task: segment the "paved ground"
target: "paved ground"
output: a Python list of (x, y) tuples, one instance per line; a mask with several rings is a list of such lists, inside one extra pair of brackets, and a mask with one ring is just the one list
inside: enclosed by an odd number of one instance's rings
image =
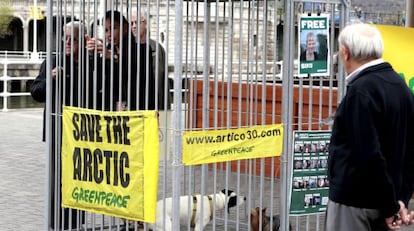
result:
[(21, 231), (44, 230), (45, 170), (45, 151), (44, 144), (41, 140), (42, 128), (42, 109), (20, 109), (7, 112), (0, 112), (0, 129), (1, 133), (0, 137), (0, 175), (1, 179), (0, 190), (0, 230)]
[[(42, 126), (42, 109), (20, 109), (7, 112), (0, 112), (0, 129), (1, 133), (0, 138), (0, 175), (1, 179), (0, 190), (0, 231), (31, 231), (44, 230), (45, 224), (44, 212), (45, 200), (45, 165), (46, 155), (44, 143), (41, 142)], [(290, 218), (295, 230), (323, 230), (323, 214), (318, 217), (310, 217), (299, 220), (300, 226), (297, 226), (297, 222), (296, 218)], [(217, 224), (215, 230), (238, 230), (234, 228), (230, 228)], [(414, 231), (414, 226), (410, 227), (404, 227), (401, 231)], [(247, 230), (245, 225), (240, 224), (239, 230)], [(310, 225), (304, 225), (303, 220), (308, 221)], [(206, 230), (214, 230), (210, 225)], [(320, 220), (319, 224), (314, 225), (316, 220)], [(240, 222), (246, 222), (243, 217)], [(242, 211), (241, 216), (245, 215)]]

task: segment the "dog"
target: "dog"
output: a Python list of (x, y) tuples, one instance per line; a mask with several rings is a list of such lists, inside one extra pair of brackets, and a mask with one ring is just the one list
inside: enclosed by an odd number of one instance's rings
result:
[[(272, 230), (275, 231), (279, 231), (280, 225), (280, 217), (278, 214), (274, 215), (271, 217), (266, 215), (266, 210), (267, 208), (260, 209), (260, 207), (256, 207), (251, 209), (250, 217), (251, 219), (251, 230), (254, 231), (260, 231), (260, 221), (262, 225), (262, 227), (261, 231), (268, 231)], [(292, 227), (290, 223), (289, 226), (289, 230), (292, 231)], [(272, 227), (270, 227), (271, 219), (272, 221)]]
[[(189, 221), (194, 229), (194, 231), (202, 231), (213, 217), (213, 211), (214, 207), (218, 211), (222, 210), (227, 206), (229, 212), (230, 208), (244, 204), (246, 197), (237, 195), (234, 191), (223, 189), (217, 193), (204, 196), (200, 195), (186, 195), (180, 197), (180, 213), (179, 215), (181, 224), (188, 224)], [(172, 211), (172, 198), (170, 197), (163, 200), (157, 201), (156, 210), (156, 223), (150, 225), (150, 230), (157, 231), (172, 231), (172, 215), (175, 211)], [(203, 200), (203, 209), (201, 207), (201, 202)], [(164, 211), (164, 204), (165, 206), (165, 214)], [(165, 227), (163, 226), (165, 221)]]

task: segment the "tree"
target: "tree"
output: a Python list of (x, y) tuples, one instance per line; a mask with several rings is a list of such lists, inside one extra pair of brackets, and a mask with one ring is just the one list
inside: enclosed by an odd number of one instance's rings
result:
[(0, 38), (4, 38), (5, 36), (13, 34), (10, 28), (10, 24), (13, 19), (13, 9), (11, 6), (11, 1), (9, 0), (0, 0)]

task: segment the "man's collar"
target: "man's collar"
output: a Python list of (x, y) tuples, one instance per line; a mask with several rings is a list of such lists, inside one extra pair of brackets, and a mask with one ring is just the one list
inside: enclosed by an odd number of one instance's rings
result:
[(354, 80), (357, 75), (363, 70), (369, 67), (383, 63), (384, 63), (384, 60), (380, 58), (381, 59), (376, 59), (368, 62), (362, 65), (356, 69), (351, 73), (347, 76), (346, 76), (345, 80), (347, 85)]

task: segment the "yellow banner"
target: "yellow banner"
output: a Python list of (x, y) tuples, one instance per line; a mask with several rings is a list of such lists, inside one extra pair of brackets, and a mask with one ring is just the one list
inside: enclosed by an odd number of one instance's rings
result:
[(391, 64), (396, 71), (398, 73), (404, 78), (412, 92), (414, 92), (414, 69), (412, 65), (414, 58), (414, 44), (411, 39), (414, 37), (414, 28), (410, 28), (397, 26), (383, 25), (377, 25), (376, 27), (380, 30), (384, 41), (384, 52), (383, 59)]
[(65, 106), (63, 110), (62, 129), (62, 206), (94, 212), (139, 221), (154, 223), (156, 215), (155, 211), (157, 195), (159, 152), (157, 111), (124, 111), (106, 112)]
[(280, 156), (282, 152), (283, 140), (283, 124), (277, 124), (275, 125), (254, 126), (247, 128), (243, 128), (223, 130), (218, 130), (188, 131), (183, 134), (183, 163), (186, 165), (192, 165), (212, 163), (245, 159), (259, 158), (263, 157)]

